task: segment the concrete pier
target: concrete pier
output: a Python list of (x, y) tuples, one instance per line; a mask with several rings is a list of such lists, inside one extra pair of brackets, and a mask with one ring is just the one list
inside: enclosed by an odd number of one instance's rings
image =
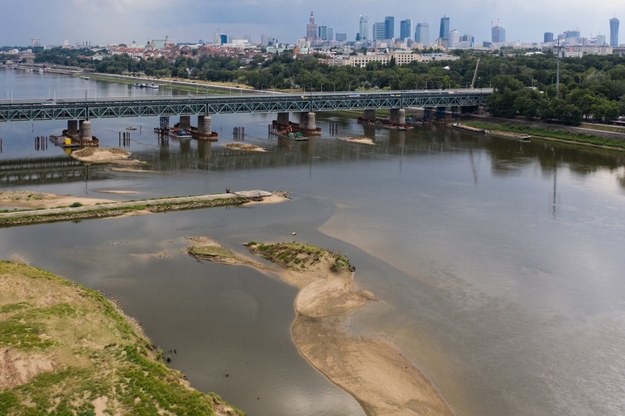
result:
[(316, 131), (316, 114), (313, 112), (304, 112), (300, 113), (300, 122), (299, 124), (301, 129), (307, 132), (312, 132)]
[(376, 118), (376, 110), (374, 109), (365, 109), (363, 115), (363, 120), (373, 122), (375, 122)]
[(279, 112), (277, 115), (277, 120), (276, 122), (278, 126), (284, 128), (288, 126), (289, 124), (289, 113), (287, 112)]
[(198, 130), (200, 133), (210, 135), (212, 132), (212, 117), (209, 115), (204, 115), (206, 116), (202, 116), (198, 117)]
[(190, 129), (191, 125), (191, 116), (187, 115), (180, 115), (179, 128)]
[(389, 120), (391, 124), (400, 125), (404, 125), (405, 123), (405, 109), (391, 109), (390, 112), (390, 120)]
[(78, 126), (78, 120), (68, 120), (67, 125), (67, 132), (70, 137), (77, 137), (78, 133), (79, 133)]
[(79, 124), (80, 124), (80, 140), (83, 141), (91, 141), (92, 139), (92, 129), (91, 122), (88, 120), (81, 120)]

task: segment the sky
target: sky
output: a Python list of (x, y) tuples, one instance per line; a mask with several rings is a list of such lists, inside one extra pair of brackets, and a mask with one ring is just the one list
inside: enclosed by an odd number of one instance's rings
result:
[(497, 23), (506, 28), (506, 41), (542, 42), (544, 32), (562, 33), (567, 30), (579, 30), (584, 38), (604, 34), (609, 41), (609, 18), (616, 17), (621, 21), (619, 43), (625, 43), (625, 0), (596, 0), (592, 2), (569, 0), (526, 0), (522, 1), (484, 0), (305, 0), (5, 0), (0, 0), (0, 46), (29, 46), (34, 37), (46, 45), (59, 45), (66, 41), (72, 44), (88, 42), (92, 45), (135, 42), (144, 44), (151, 39), (168, 39), (174, 42), (213, 42), (216, 33), (225, 33), (234, 38), (250, 37), (254, 41), (259, 41), (263, 33), (286, 43), (291, 43), (305, 36), (309, 15), (313, 10), (317, 24), (333, 27), (335, 32), (347, 33), (347, 40), (354, 40), (360, 15), (368, 16), (370, 25), (384, 20), (385, 16), (394, 16), (396, 37), (399, 32), (399, 20), (411, 19), (413, 32), (417, 22), (429, 22), (431, 40), (437, 39), (440, 20), (444, 15), (450, 17), (450, 27), (464, 34), (473, 34), (476, 42), (489, 41), (492, 25)]

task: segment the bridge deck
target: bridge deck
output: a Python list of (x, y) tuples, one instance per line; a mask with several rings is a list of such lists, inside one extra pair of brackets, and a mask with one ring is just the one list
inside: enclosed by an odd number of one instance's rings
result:
[(485, 104), (486, 97), (492, 93), (492, 89), (461, 89), (459, 90), (421, 90), (399, 91), (278, 94), (222, 95), (214, 96), (134, 98), (72, 99), (64, 99), (53, 101), (44, 100), (0, 101), (0, 122), (50, 120), (82, 120), (100, 118), (144, 117), (237, 113), (312, 112), (369, 109), (385, 109), (415, 107), (433, 108), (442, 107), (477, 107)]

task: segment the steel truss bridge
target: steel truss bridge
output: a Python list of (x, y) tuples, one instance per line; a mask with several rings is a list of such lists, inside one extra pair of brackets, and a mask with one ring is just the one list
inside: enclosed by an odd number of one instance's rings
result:
[(485, 104), (486, 97), (492, 93), (492, 89), (431, 90), (416, 90), (373, 92), (343, 92), (287, 94), (275, 93), (236, 95), (192, 96), (182, 97), (78, 99), (42, 100), (0, 100), (0, 122), (52, 120), (84, 120), (100, 118), (145, 117), (160, 117), (182, 115), (205, 115), (235, 113), (322, 112), (348, 110), (400, 109), (409, 107), (434, 108), (475, 108)]

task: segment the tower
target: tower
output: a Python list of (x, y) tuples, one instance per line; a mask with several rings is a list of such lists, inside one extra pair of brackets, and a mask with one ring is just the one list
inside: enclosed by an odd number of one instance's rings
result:
[(443, 17), (442, 17), (440, 22), (439, 39), (445, 41), (449, 40), (450, 30), (450, 18), (446, 16), (445, 16)]
[(402, 20), (400, 23), (400, 39), (403, 41), (410, 38), (411, 36), (412, 29), (411, 28), (411, 20), (409, 19), (405, 19), (407, 20)]
[(313, 11), (311, 9), (310, 19), (309, 17), (309, 22), (306, 27), (306, 40), (309, 42), (313, 43), (317, 38), (317, 25), (316, 25)]
[(503, 28), (497, 21), (497, 24), (492, 26), (491, 31), (491, 41), (494, 43), (504, 43), (505, 41), (505, 28)]
[(619, 36), (618, 31), (619, 33), (619, 21), (620, 20), (615, 17), (609, 20), (610, 26), (610, 46), (613, 47), (617, 47), (619, 44), (618, 38)]
[(372, 39), (375, 41), (383, 40), (386, 39), (386, 27), (385, 22), (375, 22), (373, 25)]
[(394, 17), (392, 16), (386, 16), (384, 22), (384, 39), (392, 39), (395, 37), (394, 34)]
[(419, 23), (416, 25), (415, 38), (415, 42), (423, 45), (423, 47), (428, 47), (430, 42), (429, 39), (429, 24), (427, 23)]
[(369, 32), (368, 21), (368, 17), (360, 15), (359, 24), (359, 32), (358, 32), (360, 40), (365, 42), (369, 40)]

